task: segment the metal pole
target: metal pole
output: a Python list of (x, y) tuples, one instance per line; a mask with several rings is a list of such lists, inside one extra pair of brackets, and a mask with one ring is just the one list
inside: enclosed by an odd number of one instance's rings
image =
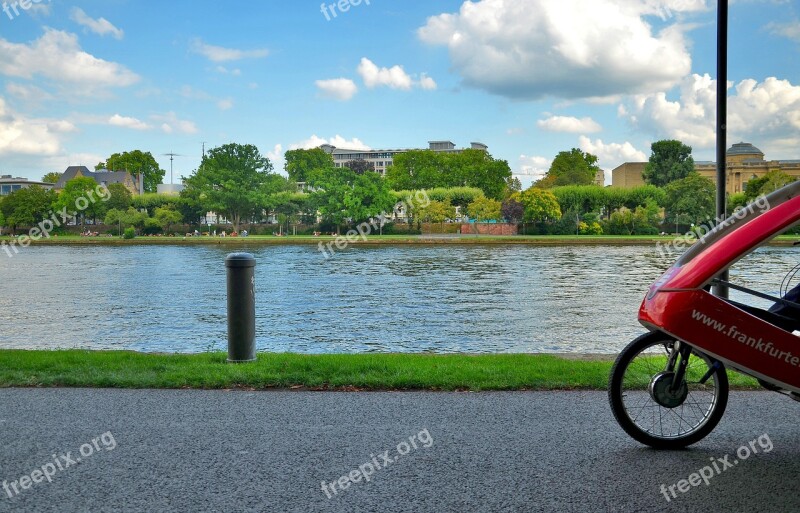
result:
[[(716, 141), (717, 181), (717, 193), (716, 204), (717, 224), (721, 223), (727, 218), (726, 209), (726, 194), (727, 190), (726, 183), (727, 175), (726, 171), (727, 129), (727, 68), (728, 34), (728, 0), (718, 0), (717, 13), (717, 93), (716, 103), (717, 113)], [(715, 289), (715, 294), (721, 297), (727, 298), (729, 290), (725, 285), (717, 285)], [(728, 274), (727, 270), (718, 277), (724, 280), (728, 281)]]
[(256, 360), (255, 343), (255, 283), (254, 272), (256, 264), (255, 258), (250, 253), (231, 253), (224, 262), (227, 269), (228, 342), (228, 362), (247, 362)]

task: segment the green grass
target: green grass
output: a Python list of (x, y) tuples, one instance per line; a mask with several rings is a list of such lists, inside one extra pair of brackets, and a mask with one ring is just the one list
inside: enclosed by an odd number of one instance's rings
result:
[[(507, 354), (499, 355), (363, 354), (304, 355), (285, 353), (259, 353), (257, 362), (242, 364), (227, 364), (225, 353), (180, 354), (150, 354), (120, 351), (89, 351), (79, 350), (45, 351), (1, 350), (0, 355), (0, 387), (69, 387), (178, 389), (183, 388), (210, 389), (250, 388), (254, 389), (375, 390), (605, 390), (613, 357), (598, 359), (568, 359), (552, 355)], [(731, 386), (742, 389), (759, 388), (755, 381), (731, 373)]]

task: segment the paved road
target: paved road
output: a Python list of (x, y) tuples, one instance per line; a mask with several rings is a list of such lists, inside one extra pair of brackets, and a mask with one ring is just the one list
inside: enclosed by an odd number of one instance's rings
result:
[[(603, 393), (562, 392), (462, 393), (343, 393), (184, 391), (45, 390), (0, 389), (0, 477), (13, 495), (0, 488), (0, 511), (61, 512), (84, 511), (236, 511), (492, 512), (497, 511), (701, 511), (705, 512), (800, 511), (797, 481), (800, 476), (800, 404), (769, 393), (734, 393), (722, 423), (710, 437), (686, 452), (657, 452), (642, 447), (625, 436), (612, 419)], [(701, 484), (667, 501), (660, 490), (719, 460), (734, 461), (738, 448), (761, 436), (758, 453), (723, 471)], [(331, 483), (353, 471), (353, 481), (345, 480), (323, 491), (322, 482)]]

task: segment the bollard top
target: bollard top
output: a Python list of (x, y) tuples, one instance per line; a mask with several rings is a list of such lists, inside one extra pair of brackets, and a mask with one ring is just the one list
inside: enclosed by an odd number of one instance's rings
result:
[(249, 253), (242, 253), (232, 253), (227, 256), (225, 260), (225, 266), (228, 268), (241, 268), (256, 267), (256, 260), (254, 256)]

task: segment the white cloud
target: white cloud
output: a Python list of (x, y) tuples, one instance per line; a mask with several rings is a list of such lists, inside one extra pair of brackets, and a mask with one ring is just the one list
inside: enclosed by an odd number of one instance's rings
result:
[(37, 104), (48, 100), (52, 100), (53, 96), (49, 93), (35, 86), (29, 84), (25, 85), (12, 82), (8, 82), (6, 85), (6, 91), (12, 96), (20, 100), (31, 103)]
[(538, 179), (544, 176), (548, 171), (553, 160), (539, 156), (528, 156), (524, 154), (519, 156), (518, 165), (518, 171), (513, 174), (520, 176), (529, 176)]
[(424, 73), (420, 75), (420, 79), (418, 83), (420, 87), (424, 90), (437, 90), (437, 85), (436, 81)]
[(800, 43), (800, 21), (793, 21), (795, 22), (781, 23), (771, 22), (766, 27), (769, 32), (773, 34), (791, 39)]
[[(800, 147), (800, 87), (786, 80), (770, 77), (759, 83), (753, 79), (746, 79), (733, 86), (729, 83), (728, 104), (728, 141), (748, 141), (766, 151), (771, 148), (778, 150)], [(636, 128), (650, 134), (655, 138), (672, 138), (680, 140), (696, 149), (714, 148), (716, 140), (715, 130), (716, 120), (716, 82), (708, 74), (702, 75), (693, 74), (681, 83), (679, 100), (669, 100), (664, 92), (638, 96), (620, 106), (619, 113)]]
[(191, 47), (192, 51), (205, 57), (213, 62), (224, 62), (240, 60), (250, 58), (264, 58), (269, 55), (269, 51), (265, 49), (244, 50), (228, 48), (206, 44), (199, 39), (192, 40)]
[(174, 112), (170, 112), (164, 115), (155, 115), (150, 117), (156, 122), (161, 123), (160, 127), (163, 132), (170, 134), (174, 133), (187, 134), (195, 134), (198, 130), (196, 126), (193, 122), (179, 119)]
[(395, 89), (409, 90), (412, 86), (413, 82), (410, 76), (404, 70), (402, 66), (396, 65), (390, 68), (384, 67), (380, 68), (366, 57), (362, 58), (357, 71), (368, 88), (374, 88), (380, 86), (386, 86)]
[(339, 78), (335, 79), (318, 80), (314, 83), (319, 90), (322, 97), (343, 101), (349, 101), (357, 93), (358, 89), (356, 85), (352, 80), (345, 78)]
[(359, 150), (370, 150), (371, 148), (363, 143), (360, 139), (356, 138), (348, 140), (338, 134), (332, 138), (326, 139), (319, 137), (315, 134), (303, 141), (297, 143), (291, 144), (289, 148), (292, 150), (297, 149), (311, 149), (316, 148), (324, 144), (329, 144), (339, 148)]
[(234, 102), (232, 98), (223, 98), (225, 99), (220, 99), (217, 103), (217, 107), (221, 110), (223, 111), (231, 109), (234, 105)]
[(222, 66), (220, 65), (215, 68), (215, 71), (222, 74), (229, 74), (235, 76), (240, 76), (241, 74), (241, 70), (237, 68), (231, 69), (226, 68), (228, 67)]
[(90, 95), (94, 94), (98, 88), (128, 86), (137, 82), (140, 78), (122, 65), (96, 58), (81, 49), (76, 35), (47, 28), (40, 38), (29, 44), (16, 44), (0, 38), (0, 74), (27, 79), (37, 76), (42, 76), (61, 84), (71, 93)]
[(267, 153), (267, 156), (273, 164), (278, 161), (282, 159), (284, 154), (281, 144), (276, 144), (273, 149), (273, 150)]
[(118, 114), (115, 114), (108, 119), (108, 124), (112, 126), (127, 128), (135, 130), (147, 130), (151, 128), (148, 124), (136, 118), (132, 117), (125, 117)]
[(590, 153), (598, 157), (598, 165), (605, 170), (609, 171), (626, 162), (638, 162), (647, 161), (648, 158), (646, 154), (636, 149), (630, 142), (618, 143), (605, 143), (600, 139), (593, 141), (589, 138), (585, 136), (580, 136), (579, 141), (579, 145), (580, 149), (587, 153)]
[(82, 9), (76, 7), (71, 10), (70, 19), (94, 33), (102, 36), (109, 34), (118, 40), (123, 38), (124, 34), (123, 30), (116, 27), (110, 22), (104, 18), (94, 19), (88, 16)]
[(590, 117), (579, 118), (568, 116), (552, 116), (546, 119), (540, 120), (536, 123), (538, 127), (548, 131), (558, 132), (579, 133), (589, 133), (602, 131), (602, 127)]
[(669, 88), (691, 71), (691, 57), (683, 35), (686, 26), (674, 22), (656, 34), (645, 16), (697, 11), (704, 7), (704, 2), (687, 0), (515, 0), (464, 1), (458, 13), (433, 16), (417, 32), (423, 43), (447, 46), (454, 69), (463, 77), (466, 85), (511, 98), (534, 99), (549, 96), (568, 98), (604, 97), (619, 94), (643, 93)]
[(57, 154), (61, 149), (59, 137), (55, 133), (67, 131), (67, 125), (57, 121), (38, 119), (28, 119), (8, 109), (4, 99), (0, 97), (0, 155), (4, 156), (13, 155), (26, 155), (38, 157)]

